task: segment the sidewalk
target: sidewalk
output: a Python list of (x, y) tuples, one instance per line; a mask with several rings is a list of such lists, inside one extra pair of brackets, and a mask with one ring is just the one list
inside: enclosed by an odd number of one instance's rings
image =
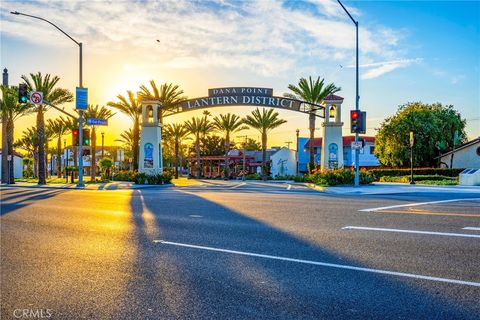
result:
[(415, 185), (395, 183), (383, 183), (377, 182), (370, 185), (362, 185), (358, 187), (349, 186), (335, 187), (323, 187), (323, 192), (333, 194), (389, 194), (424, 192), (449, 193), (478, 193), (480, 197), (480, 186), (446, 186), (424, 185)]

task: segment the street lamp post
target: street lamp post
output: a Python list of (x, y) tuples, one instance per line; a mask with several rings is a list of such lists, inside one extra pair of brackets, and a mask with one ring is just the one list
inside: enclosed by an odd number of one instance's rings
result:
[(413, 174), (413, 155), (414, 137), (414, 132), (412, 131), (410, 131), (410, 153), (411, 175), (410, 184), (413, 185), (415, 184)]
[[(79, 46), (79, 87), (82, 88), (83, 86), (83, 77), (82, 48), (82, 43), (77, 41), (72, 37), (56, 25), (50, 21), (46, 19), (36, 16), (30, 15), (16, 11), (12, 11), (11, 14), (24, 16), (44, 21), (51, 25), (61, 32), (76, 44)], [(79, 116), (78, 120), (79, 124), (79, 148), (78, 152), (79, 156), (78, 179), (77, 187), (82, 188), (84, 187), (83, 176), (83, 110), (79, 110)]]
[(298, 159), (299, 147), (299, 129), (296, 129), (296, 154), (295, 158), (296, 162), (296, 168), (295, 175), (298, 176), (299, 172), (299, 163)]
[(104, 157), (104, 132), (101, 132), (102, 140), (102, 149), (101, 156), (103, 160)]
[[(355, 110), (359, 111), (359, 53), (359, 35), (358, 37), (359, 23), (352, 16), (341, 2), (338, 0), (337, 1), (341, 6), (355, 25), (356, 29), (356, 91)], [(355, 148), (355, 170), (354, 185), (359, 187), (359, 150)], [(357, 131), (355, 134), (355, 142), (359, 142), (359, 134)]]

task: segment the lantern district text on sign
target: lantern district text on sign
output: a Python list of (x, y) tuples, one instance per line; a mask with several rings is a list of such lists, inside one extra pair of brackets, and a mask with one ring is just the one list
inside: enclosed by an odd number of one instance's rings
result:
[(299, 111), (301, 103), (300, 101), (290, 99), (282, 97), (278, 97), (272, 96), (273, 92), (273, 89), (269, 88), (235, 87), (229, 88), (221, 88), (209, 89), (209, 96), (185, 101), (181, 104), (183, 109), (191, 109), (216, 106), (243, 105), (252, 105), (283, 108), (291, 110)]

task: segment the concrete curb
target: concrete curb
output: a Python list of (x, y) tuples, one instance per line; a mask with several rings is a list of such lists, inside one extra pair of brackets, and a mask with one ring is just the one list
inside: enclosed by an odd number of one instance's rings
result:
[(304, 184), (307, 188), (321, 192), (326, 192), (327, 190), (327, 188), (325, 187), (319, 186), (312, 183), (304, 183), (303, 186)]
[(81, 190), (104, 191), (127, 190), (134, 190), (143, 189), (156, 188), (175, 187), (175, 184), (153, 185), (141, 185), (123, 186), (117, 187), (110, 185), (103, 186), (99, 185), (93, 185), (96, 187), (91, 187), (87, 185), (83, 188), (79, 188), (74, 185), (46, 185), (30, 184), (32, 185), (24, 184), (1, 184), (0, 188), (12, 187), (13, 188), (29, 188), (46, 189), (69, 190)]

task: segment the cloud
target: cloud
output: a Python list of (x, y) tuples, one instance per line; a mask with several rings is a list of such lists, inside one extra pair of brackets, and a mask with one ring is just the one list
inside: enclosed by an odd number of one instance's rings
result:
[[(314, 60), (324, 63), (350, 63), (355, 45), (355, 27), (335, 0), (315, 0), (307, 1), (317, 7), (317, 13), (298, 7), (288, 7), (283, 2), (270, 0), (248, 1), (197, 1), (179, 0), (175, 1), (75, 1), (15, 2), (1, 1), (2, 33), (29, 41), (60, 47), (69, 47), (71, 43), (48, 24), (28, 18), (9, 14), (13, 10), (50, 18), (79, 41), (84, 43), (87, 52), (106, 56), (120, 54), (129, 58), (129, 65), (133, 59), (143, 63), (154, 62), (168, 68), (202, 68), (209, 67), (240, 68), (262, 75), (284, 75), (303, 68)], [(359, 32), (362, 39), (361, 51), (362, 61), (395, 59), (399, 44), (399, 32), (385, 27), (362, 27)], [(389, 72), (406, 64), (399, 63), (383, 65), (369, 71), (366, 76), (370, 78)], [(358, 17), (362, 12), (352, 7), (347, 8), (353, 14)]]
[[(369, 70), (362, 74), (361, 79), (371, 79), (376, 78), (382, 75), (393, 71), (399, 68), (403, 68), (413, 64), (421, 62), (422, 60), (420, 57), (415, 59), (403, 59), (390, 61), (370, 63), (366, 64), (360, 65), (361, 68), (370, 68)], [(351, 65), (346, 67), (352, 67)]]

